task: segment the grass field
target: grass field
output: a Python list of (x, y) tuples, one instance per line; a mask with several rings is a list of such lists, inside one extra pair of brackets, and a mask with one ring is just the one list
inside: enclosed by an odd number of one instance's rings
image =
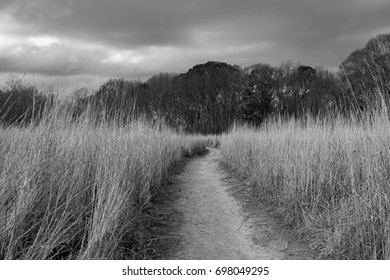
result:
[(305, 125), (297, 121), (271, 121), (259, 129), (239, 126), (234, 127), (230, 133), (223, 135), (221, 149), (224, 163), (235, 170), (253, 185), (253, 196), (257, 201), (271, 205), (289, 222), (293, 222), (308, 241), (317, 258), (348, 259), (390, 259), (390, 124), (386, 109), (376, 111), (357, 121), (355, 117), (345, 118), (337, 118), (319, 121), (309, 119)]
[(184, 157), (199, 154), (205, 150), (206, 145), (221, 145), (223, 163), (251, 182), (253, 202), (266, 203), (283, 216), (286, 223), (293, 224), (309, 243), (317, 258), (344, 259), (390, 259), (390, 123), (386, 108), (360, 117), (340, 117), (318, 120), (308, 118), (304, 124), (300, 121), (269, 121), (259, 129), (237, 125), (227, 134), (212, 137), (181, 134), (162, 125), (153, 125), (141, 119), (119, 126), (116, 122), (97, 120), (88, 111), (75, 122), (67, 110), (52, 109), (38, 126), (0, 128), (0, 259), (120, 259), (151, 258), (147, 250), (151, 242), (143, 227), (144, 212), (150, 205), (153, 195), (164, 186), (163, 182), (171, 165)]
[(73, 123), (68, 114), (58, 109), (56, 113), (48, 113), (44, 121), (35, 127), (30, 125), (24, 128), (9, 127), (0, 129), (0, 259), (106, 259), (145, 258), (141, 249), (147, 247), (150, 241), (135, 237), (140, 236), (139, 220), (143, 210), (147, 208), (155, 189), (159, 187), (170, 165), (185, 156), (190, 156), (198, 153), (205, 149), (207, 138), (200, 136), (188, 136), (177, 133), (163, 126), (153, 126), (142, 120), (134, 121), (124, 126), (117, 126), (110, 122), (100, 122), (96, 124), (88, 115)]

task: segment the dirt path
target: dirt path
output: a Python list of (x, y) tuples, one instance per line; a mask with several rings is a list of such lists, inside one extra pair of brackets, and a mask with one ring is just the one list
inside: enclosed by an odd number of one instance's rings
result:
[(179, 196), (173, 207), (177, 211), (182, 214), (183, 220), (175, 235), (179, 236), (179, 244), (174, 245), (174, 249), (167, 258), (175, 259), (301, 259), (306, 257), (300, 247), (284, 237), (278, 231), (275, 222), (265, 213), (244, 213), (240, 204), (229, 192), (237, 182), (228, 177), (228, 173), (219, 167), (220, 151), (209, 147), (209, 152), (205, 155), (192, 160), (187, 164), (182, 173), (177, 175), (174, 179), (180, 190)]

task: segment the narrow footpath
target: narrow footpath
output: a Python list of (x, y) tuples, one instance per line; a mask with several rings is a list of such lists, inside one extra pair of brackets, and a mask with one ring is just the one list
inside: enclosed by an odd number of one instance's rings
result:
[(275, 221), (269, 217), (269, 213), (246, 213), (238, 200), (231, 195), (231, 191), (239, 181), (232, 180), (228, 173), (219, 166), (220, 153), (219, 149), (209, 148), (207, 154), (192, 160), (186, 165), (182, 173), (175, 175), (174, 184), (178, 184), (179, 195), (173, 206), (176, 211), (182, 214), (182, 220), (174, 235), (178, 236), (179, 244), (174, 245), (175, 249), (168, 253), (167, 258), (172, 259), (277, 259), (306, 259), (305, 250), (281, 233)]

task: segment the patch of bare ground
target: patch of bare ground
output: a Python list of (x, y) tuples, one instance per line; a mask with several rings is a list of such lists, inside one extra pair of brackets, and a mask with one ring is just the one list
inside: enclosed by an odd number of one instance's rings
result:
[(181, 186), (175, 183), (175, 178), (184, 171), (187, 164), (195, 157), (201, 157), (208, 153), (208, 149), (203, 151), (198, 151), (195, 155), (187, 156), (182, 159), (171, 164), (167, 175), (164, 179), (162, 185), (155, 189), (149, 206), (143, 213), (143, 218), (139, 224), (139, 234), (134, 238), (138, 239), (134, 244), (144, 244), (142, 248), (136, 250), (144, 253), (138, 254), (140, 259), (166, 259), (167, 252), (173, 252), (180, 241), (180, 237), (176, 231), (183, 223), (183, 214), (174, 207), (176, 201), (180, 198)]
[(185, 166), (190, 160), (187, 158), (173, 164), (169, 173), (169, 175), (165, 180), (163, 185), (154, 194), (151, 205), (148, 210), (147, 231), (143, 231), (149, 234), (148, 239), (150, 240), (148, 249), (149, 251), (148, 256), (153, 259), (164, 259), (166, 255), (166, 252), (171, 251), (180, 240), (180, 237), (175, 233), (175, 229), (182, 223), (183, 213), (178, 212), (173, 206), (175, 201), (179, 199), (180, 191), (177, 185), (172, 183), (172, 178), (176, 176), (182, 172)]
[(159, 198), (163, 206), (158, 209), (163, 217), (160, 221), (165, 221), (153, 229), (156, 238), (155, 245), (155, 257), (160, 259), (309, 259), (310, 255), (302, 242), (297, 241), (296, 236), (282, 226), (266, 208), (256, 204), (254, 200), (251, 200), (250, 193), (242, 181), (236, 179), (225, 169), (220, 167), (220, 153), (218, 149), (208, 148), (208, 154), (193, 159), (182, 166), (182, 171), (172, 177), (172, 183), (163, 188), (164, 194)]
[(250, 225), (252, 234), (252, 241), (256, 244), (263, 246), (266, 251), (271, 250), (283, 252), (282, 259), (315, 259), (314, 252), (308, 247), (308, 243), (300, 234), (289, 217), (285, 217), (280, 214), (277, 208), (266, 203), (262, 203), (255, 186), (245, 179), (239, 176), (235, 171), (228, 168), (222, 164), (219, 165), (225, 174), (224, 181), (228, 182), (231, 186), (228, 191), (235, 199), (239, 201), (242, 208), (242, 212), (246, 221)]

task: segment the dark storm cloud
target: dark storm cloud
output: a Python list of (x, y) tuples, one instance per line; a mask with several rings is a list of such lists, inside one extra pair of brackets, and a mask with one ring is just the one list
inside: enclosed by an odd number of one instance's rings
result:
[(343, 59), (353, 50), (363, 46), (366, 41), (380, 32), (390, 32), (390, 2), (386, 0), (262, 0), (118, 0), (45, 0), (13, 1), (3, 0), (0, 4), (0, 10), (10, 29), (13, 25), (12, 34), (0, 28), (6, 43), (0, 43), (0, 50), (5, 48), (7, 56), (0, 54), (0, 65), (10, 71), (21, 71), (25, 68), (30, 71), (48, 72), (58, 74), (73, 74), (88, 73), (93, 74), (146, 76), (159, 71), (184, 71), (193, 64), (211, 60), (220, 60), (245, 65), (258, 62), (265, 62), (277, 65), (283, 60), (290, 59), (307, 64), (319, 64), (329, 67), (337, 66), (337, 57)]

